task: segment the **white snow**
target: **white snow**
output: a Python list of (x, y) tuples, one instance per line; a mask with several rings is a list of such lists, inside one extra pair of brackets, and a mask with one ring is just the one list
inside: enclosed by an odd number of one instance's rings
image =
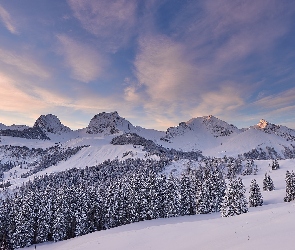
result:
[[(254, 161), (258, 166), (258, 175), (242, 176), (248, 195), (251, 180), (255, 178), (261, 189), (265, 172), (268, 172), (273, 180), (276, 189), (270, 192), (262, 191), (264, 202), (263, 207), (251, 208), (248, 213), (228, 218), (221, 218), (219, 213), (189, 216), (140, 222), (90, 234), (61, 242), (39, 244), (36, 249), (47, 250), (62, 250), (71, 249), (75, 250), (118, 249), (139, 249), (143, 250), (150, 249), (265, 249), (295, 249), (292, 236), (295, 231), (295, 202), (284, 203), (283, 199), (285, 195), (285, 178), (286, 170), (295, 170), (295, 160), (279, 160), (280, 169), (273, 170), (269, 167), (270, 161)], [(125, 132), (136, 133), (168, 148), (173, 148), (186, 151), (195, 150), (202, 150), (204, 155), (221, 157), (225, 155), (234, 156), (258, 148), (273, 147), (280, 155), (285, 146), (291, 147), (295, 131), (282, 126), (271, 124), (261, 119), (259, 124), (246, 129), (239, 129), (212, 116), (195, 118), (174, 128), (169, 128), (166, 134), (169, 141), (159, 140), (166, 135), (163, 132), (134, 126), (115, 112), (95, 116), (87, 128), (75, 131), (71, 131), (65, 128), (55, 116), (49, 115), (43, 124), (47, 134), (52, 140), (32, 140), (5, 136), (1, 136), (0, 145), (25, 146), (32, 148), (48, 148), (58, 144), (63, 148), (88, 145), (66, 161), (59, 162), (56, 166), (52, 166), (25, 179), (19, 178), (22, 173), (28, 171), (17, 166), (5, 173), (4, 179), (12, 182), (12, 188), (36, 176), (62, 171), (73, 167), (82, 168), (98, 164), (109, 159), (116, 159), (123, 160), (130, 157), (136, 158), (157, 157), (153, 156), (147, 156), (140, 146), (134, 147), (130, 145), (110, 145), (111, 138)], [(192, 168), (197, 167), (199, 163), (186, 160), (173, 161), (164, 171), (167, 175), (171, 172), (176, 175), (180, 175), (188, 166)], [(5, 162), (13, 159), (1, 153), (0, 157)], [(0, 123), (0, 129), (6, 129), (9, 127)], [(88, 131), (97, 132), (102, 127), (102, 132), (89, 134)], [(116, 133), (110, 133), (110, 128), (115, 129)], [(28, 163), (37, 159), (26, 159)], [(224, 137), (226, 131), (232, 132)], [(33, 246), (24, 249), (35, 249)], [(19, 130), (27, 127), (19, 126)]]
[[(264, 205), (260, 207), (250, 208), (248, 213), (232, 217), (222, 218), (219, 213), (200, 215), (187, 216), (175, 218), (160, 219), (135, 223), (103, 231), (96, 232), (86, 235), (68, 240), (55, 243), (49, 242), (37, 245), (37, 249), (42, 250), (94, 250), (98, 249), (119, 250), (133, 250), (164, 249), (175, 250), (184, 249), (188, 250), (203, 249), (217, 250), (222, 249), (270, 249), (281, 249), (288, 250), (294, 249), (293, 236), (295, 229), (295, 202), (285, 203), (283, 200), (285, 193), (285, 181), (284, 181), (286, 170), (290, 171), (295, 170), (295, 160), (283, 160), (279, 161), (280, 169), (276, 170), (271, 170), (268, 166), (271, 161), (255, 161), (259, 170), (258, 175), (241, 176), (246, 187), (248, 196), (250, 181), (255, 178), (262, 189), (262, 182), (265, 172), (268, 172), (273, 180), (276, 188), (274, 191), (262, 191), (264, 200)], [(35, 249), (33, 246), (23, 249)]]

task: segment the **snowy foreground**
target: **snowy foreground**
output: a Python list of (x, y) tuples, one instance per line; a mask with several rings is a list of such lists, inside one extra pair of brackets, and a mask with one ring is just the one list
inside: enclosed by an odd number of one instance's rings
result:
[[(292, 239), (295, 231), (295, 203), (279, 203), (281, 204), (267, 205), (257, 208), (250, 209), (248, 213), (243, 215), (225, 218), (221, 218), (219, 214), (199, 215), (181, 217), (140, 222), (103, 231), (93, 233), (80, 237), (56, 243), (46, 243), (38, 245), (36, 249), (45, 250), (86, 250), (106, 249), (110, 250), (121, 249), (131, 250), (164, 249), (249, 249), (294, 249), (295, 245)], [(35, 249), (33, 246), (24, 249)]]
[[(262, 189), (262, 182), (265, 171), (270, 174), (274, 182), (276, 189), (270, 192), (262, 191), (264, 202), (263, 206), (254, 208), (250, 208), (248, 213), (237, 216), (222, 218), (219, 213), (179, 217), (177, 218), (160, 219), (135, 223), (103, 231), (96, 232), (83, 236), (55, 243), (45, 243), (37, 245), (37, 249), (44, 250), (72, 250), (121, 249), (134, 249), (138, 250), (153, 249), (261, 249), (295, 249), (295, 244), (292, 239), (295, 232), (295, 202), (285, 203), (283, 199), (285, 195), (285, 179), (286, 170), (290, 171), (295, 170), (295, 160), (279, 161), (281, 169), (273, 171), (268, 168), (269, 161), (255, 161), (259, 169), (258, 175), (242, 176), (248, 194), (251, 180), (255, 178)], [(24, 249), (35, 249), (33, 246)]]

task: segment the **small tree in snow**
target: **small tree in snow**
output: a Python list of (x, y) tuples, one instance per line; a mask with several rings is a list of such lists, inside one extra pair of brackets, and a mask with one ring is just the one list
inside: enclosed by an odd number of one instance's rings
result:
[(259, 185), (257, 184), (255, 179), (251, 181), (250, 189), (249, 204), (250, 207), (262, 206), (263, 202), (263, 197), (262, 197)]
[(272, 160), (272, 165), (271, 166), (272, 170), (276, 170), (280, 168), (279, 164), (276, 158), (273, 162)]
[(265, 178), (263, 180), (263, 190), (266, 191), (273, 191), (275, 188), (273, 181), (270, 176), (266, 173), (265, 174)]

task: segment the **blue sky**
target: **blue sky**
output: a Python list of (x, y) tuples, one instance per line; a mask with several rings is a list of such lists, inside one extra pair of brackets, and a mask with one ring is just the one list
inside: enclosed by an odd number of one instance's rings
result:
[(129, 0), (84, 0), (52, 1), (48, 0), (8, 1), (0, 0), (0, 122), (9, 125), (13, 123), (32, 125), (39, 115), (52, 113), (58, 116), (63, 123), (74, 129), (86, 126), (94, 115), (103, 111), (108, 112), (117, 110), (121, 116), (140, 126), (164, 130), (190, 118), (212, 114), (239, 127), (246, 127), (257, 123), (262, 118), (274, 123), (295, 128), (295, 0), (209, 0), (203, 1), (181, 0), (149, 0), (145, 1)]

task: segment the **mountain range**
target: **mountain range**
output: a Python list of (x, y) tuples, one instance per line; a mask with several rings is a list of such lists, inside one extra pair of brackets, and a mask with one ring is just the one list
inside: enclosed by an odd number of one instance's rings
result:
[(109, 113), (102, 112), (96, 115), (90, 120), (89, 125), (85, 128), (73, 131), (68, 127), (62, 124), (57, 116), (51, 114), (39, 116), (32, 128), (24, 125), (17, 125), (7, 126), (0, 123), (0, 133), (2, 144), (6, 144), (5, 139), (12, 136), (13, 137), (44, 140), (45, 139), (54, 143), (59, 142), (73, 146), (76, 144), (82, 145), (84, 141), (89, 141), (90, 138), (100, 137), (108, 141), (115, 136), (126, 133), (135, 133), (142, 137), (153, 141), (157, 144), (167, 148), (172, 148), (184, 151), (202, 151), (205, 156), (221, 157), (225, 155), (230, 156), (236, 156), (251, 152), (259, 153), (263, 152), (270, 158), (274, 157), (269, 150), (276, 153), (276, 158), (291, 158), (287, 154), (294, 151), (295, 139), (295, 130), (289, 128), (281, 125), (276, 125), (262, 119), (255, 125), (246, 128), (240, 129), (233, 125), (219, 119), (211, 115), (191, 119), (186, 122), (180, 122), (178, 126), (169, 128), (164, 132), (132, 125), (129, 121), (122, 117), (116, 111)]

